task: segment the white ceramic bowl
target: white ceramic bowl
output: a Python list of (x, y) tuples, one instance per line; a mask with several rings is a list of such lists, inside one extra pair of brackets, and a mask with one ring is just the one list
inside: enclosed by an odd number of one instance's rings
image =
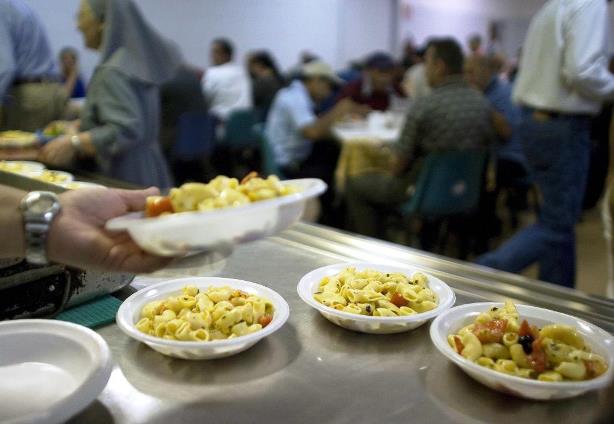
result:
[(453, 334), (466, 325), (472, 323), (479, 314), (495, 306), (502, 307), (502, 303), (485, 302), (468, 304), (455, 307), (443, 313), (432, 322), (430, 329), (430, 335), (433, 342), (439, 351), (462, 369), (466, 373), (477, 381), (495, 390), (520, 397), (537, 400), (562, 399), (580, 395), (588, 391), (606, 387), (612, 379), (614, 374), (614, 336), (594, 325), (572, 316), (549, 310), (525, 305), (516, 305), (521, 319), (527, 319), (529, 323), (541, 327), (553, 323), (569, 325), (577, 329), (593, 352), (602, 355), (608, 363), (609, 368), (606, 373), (592, 380), (573, 382), (569, 381), (561, 382), (547, 382), (522, 378), (505, 374), (480, 366), (456, 353), (448, 344), (447, 335)]
[[(53, 170), (44, 169), (40, 170), (25, 172), (21, 174), (27, 177), (39, 180), (47, 183), (55, 185), (62, 186), (71, 182), (74, 180), (74, 176), (68, 172)], [(60, 180), (52, 181), (47, 178), (55, 178)]]
[(89, 405), (101, 392), (107, 384), (112, 368), (111, 354), (108, 346), (101, 336), (86, 327), (62, 321), (33, 319), (0, 322), (0, 423), (59, 423), (65, 421)]
[[(342, 263), (319, 268), (305, 275), (300, 281), (297, 288), (298, 294), (305, 303), (317, 310), (327, 319), (333, 323), (347, 329), (372, 334), (387, 334), (404, 332), (415, 329), (452, 306), (455, 301), (455, 295), (452, 289), (442, 281), (417, 268), (408, 266), (404, 267), (378, 264), (374, 263)], [(354, 267), (359, 270), (367, 269), (373, 269), (383, 272), (398, 272), (410, 276), (416, 272), (421, 272), (427, 276), (430, 289), (438, 296), (438, 306), (433, 310), (409, 316), (395, 317), (388, 317), (366, 316), (340, 311), (317, 302), (312, 295), (317, 291), (320, 281), (326, 276), (333, 276), (348, 267)]]
[(93, 188), (108, 188), (103, 185), (98, 184), (89, 182), (77, 181), (72, 181), (61, 183), (60, 185), (65, 188), (72, 190), (78, 189)]
[[(153, 349), (165, 355), (185, 359), (212, 359), (234, 355), (249, 348), (262, 339), (270, 335), (283, 326), (289, 316), (289, 307), (286, 301), (276, 292), (264, 286), (251, 282), (233, 279), (210, 277), (203, 277), (199, 278), (185, 278), (173, 280), (152, 285), (128, 297), (119, 308), (115, 321), (123, 332), (134, 339), (144, 343)], [(261, 330), (251, 334), (231, 339), (202, 342), (192, 342), (168, 340), (147, 335), (136, 329), (135, 325), (139, 319), (142, 308), (149, 302), (180, 294), (182, 289), (190, 284), (201, 289), (212, 287), (227, 286), (268, 299), (273, 303), (275, 310), (272, 322)]]
[(106, 229), (114, 231), (126, 230), (141, 248), (155, 254), (165, 256), (176, 256), (191, 251), (213, 251), (233, 245), (266, 237), (282, 231), (299, 220), (303, 213), (307, 200), (320, 195), (326, 190), (326, 184), (318, 179), (283, 180), (283, 185), (291, 185), (298, 188), (298, 193), (269, 200), (262, 201), (239, 207), (200, 212), (187, 212), (152, 218), (144, 218), (142, 212), (129, 214), (107, 222)]

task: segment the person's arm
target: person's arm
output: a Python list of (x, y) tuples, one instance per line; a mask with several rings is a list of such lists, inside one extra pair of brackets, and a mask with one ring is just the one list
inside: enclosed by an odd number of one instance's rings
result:
[(49, 164), (59, 166), (64, 166), (70, 163), (77, 153), (86, 156), (94, 156), (111, 157), (127, 149), (144, 136), (145, 128), (147, 121), (141, 110), (138, 95), (131, 86), (129, 80), (118, 71), (111, 69), (100, 70), (105, 74), (97, 76), (103, 80), (97, 83), (102, 85), (101, 89), (95, 91), (101, 96), (96, 102), (99, 119), (103, 124), (88, 131), (79, 133), (79, 152), (73, 145), (70, 135), (60, 137), (50, 142), (41, 149), (40, 159)]
[(364, 116), (371, 110), (366, 106), (357, 104), (348, 98), (345, 98), (337, 103), (330, 111), (324, 114), (308, 125), (303, 126), (300, 133), (306, 138), (312, 141), (315, 141), (323, 139), (329, 136), (331, 128), (336, 122), (350, 114), (354, 114)]
[(608, 72), (605, 43), (607, 33), (608, 17), (608, 11), (605, 1), (586, 2), (572, 15), (566, 25), (564, 34), (565, 46), (563, 65), (563, 74), (569, 83), (584, 96), (598, 100), (607, 99), (614, 99), (614, 76)]
[(394, 145), (396, 154), (393, 158), (391, 165), (391, 171), (393, 175), (401, 175), (406, 172), (412, 159), (415, 157), (415, 154), (418, 149), (419, 137), (419, 126), (422, 113), (422, 104), (418, 101), (410, 111), (407, 116), (399, 141)]
[[(137, 191), (106, 189), (83, 189), (66, 192), (59, 196), (62, 208), (51, 224), (47, 242), (47, 254), (50, 261), (88, 270), (137, 273), (154, 271), (166, 265), (171, 259), (150, 255), (138, 247), (126, 233), (109, 233), (104, 228), (106, 221), (129, 212), (143, 210), (147, 196), (156, 195), (159, 191), (154, 188)], [(0, 186), (0, 228), (5, 239), (0, 245), (0, 258), (25, 257), (25, 242), (23, 220), (19, 205), (26, 192), (6, 186)]]

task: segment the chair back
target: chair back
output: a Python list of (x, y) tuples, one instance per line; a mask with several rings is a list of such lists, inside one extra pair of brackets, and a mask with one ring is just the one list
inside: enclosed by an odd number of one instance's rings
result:
[(443, 217), (470, 213), (477, 210), (484, 181), (488, 152), (482, 149), (474, 150), (440, 152), (432, 153), (427, 156), (417, 181), (414, 194), (401, 208), (402, 214), (410, 214), (425, 217)]
[(263, 124), (258, 124), (254, 127), (254, 131), (258, 136), (260, 144), (261, 168), (262, 174), (266, 176), (271, 175), (277, 175), (281, 180), (285, 178), (280, 168), (276, 162), (274, 157), (273, 150), (266, 136)]
[(203, 158), (210, 155), (213, 151), (215, 139), (215, 130), (216, 122), (213, 116), (204, 112), (186, 112), (181, 115), (178, 120), (178, 138), (172, 149), (172, 155), (174, 159), (187, 160)]
[(225, 124), (225, 134), (223, 142), (225, 146), (231, 149), (242, 149), (252, 147), (258, 147), (259, 137), (254, 131), (255, 125), (259, 123), (259, 115), (256, 110), (248, 109), (243, 109), (232, 112)]

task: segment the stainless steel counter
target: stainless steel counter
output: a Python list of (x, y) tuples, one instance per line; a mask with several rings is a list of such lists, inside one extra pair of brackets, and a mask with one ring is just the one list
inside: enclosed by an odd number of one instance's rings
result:
[(610, 331), (614, 331), (614, 303), (568, 290), (430, 255), (403, 247), (353, 236), (311, 225), (299, 224), (279, 236), (239, 247), (227, 260), (220, 276), (250, 280), (270, 286), (287, 300), (291, 309), (290, 319), (281, 330), (244, 353), (225, 359), (196, 362), (168, 358), (127, 337), (114, 324), (98, 330), (111, 346), (116, 365), (108, 385), (95, 403), (71, 421), (75, 423), (236, 423), (310, 423), (479, 422), (520, 423), (525, 422), (590, 423), (607, 401), (605, 393), (591, 393), (572, 400), (555, 402), (531, 402), (499, 394), (475, 382), (450, 363), (432, 346), (428, 333), (428, 324), (414, 331), (395, 335), (369, 335), (356, 333), (334, 326), (301, 301), (296, 292), (296, 285), (304, 274), (317, 267), (348, 260), (363, 260), (411, 264), (422, 267), (441, 278), (457, 291), (457, 305), (485, 299), (497, 300), (509, 297), (523, 303), (530, 303), (582, 316)]

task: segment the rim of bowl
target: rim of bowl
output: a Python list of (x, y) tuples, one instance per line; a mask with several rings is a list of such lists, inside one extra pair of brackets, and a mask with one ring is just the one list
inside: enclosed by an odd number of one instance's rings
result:
[[(606, 372), (600, 376), (589, 380), (556, 382), (551, 382), (529, 379), (498, 372), (479, 365), (465, 358), (456, 352), (448, 345), (447, 340), (443, 340), (437, 327), (446, 320), (447, 316), (455, 311), (465, 309), (476, 312), (482, 312), (488, 308), (495, 306), (500, 306), (504, 304), (503, 302), (480, 302), (461, 305), (449, 309), (437, 317), (431, 324), (429, 331), (431, 339), (436, 348), (445, 356), (462, 368), (468, 368), (479, 373), (482, 373), (506, 381), (542, 388), (551, 388), (552, 390), (565, 389), (595, 389), (603, 387), (610, 383), (614, 373), (613, 353), (606, 357), (608, 368)], [(519, 304), (514, 304), (518, 307), (532, 311), (544, 311), (551, 314), (564, 316), (575, 320), (589, 327), (598, 334), (604, 337), (605, 340), (610, 340), (614, 343), (614, 337), (599, 327), (579, 318), (563, 313), (529, 305)], [(531, 319), (530, 315), (527, 319)]]
[[(418, 321), (427, 320), (436, 316), (449, 309), (454, 305), (456, 298), (454, 290), (439, 278), (433, 276), (429, 273), (418, 267), (407, 267), (395, 265), (390, 265), (367, 262), (348, 262), (329, 265), (315, 269), (304, 275), (299, 282), (297, 286), (297, 291), (301, 299), (307, 304), (320, 312), (324, 312), (332, 314), (342, 318), (351, 319), (357, 321), (371, 322), (406, 323)], [(388, 317), (370, 316), (355, 314), (334, 309), (318, 302), (311, 296), (305, 296), (302, 289), (312, 294), (311, 288), (312, 274), (319, 273), (328, 269), (334, 269), (342, 266), (345, 268), (352, 266), (360, 266), (366, 268), (370, 268), (385, 267), (410, 270), (411, 273), (420, 272), (425, 274), (429, 279), (429, 286), (432, 278), (437, 281), (448, 295), (448, 299), (445, 303), (440, 301), (435, 309), (428, 311), (407, 316)]]
[[(256, 341), (273, 333), (282, 327), (289, 318), (289, 305), (282, 296), (272, 289), (263, 285), (245, 280), (213, 277), (187, 277), (162, 282), (151, 285), (129, 296), (121, 305), (116, 316), (116, 323), (124, 333), (137, 340), (149, 344), (155, 344), (170, 347), (193, 348), (203, 348), (226, 347), (251, 341)], [(271, 323), (261, 330), (254, 333), (229, 339), (206, 341), (189, 341), (169, 340), (155, 337), (140, 332), (132, 321), (132, 309), (129, 304), (137, 299), (144, 297), (146, 292), (153, 289), (159, 290), (171, 285), (175, 285), (180, 282), (190, 283), (198, 287), (216, 287), (215, 282), (219, 282), (219, 286), (227, 285), (234, 288), (233, 282), (240, 282), (259, 290), (263, 290), (267, 293), (266, 297), (273, 303), (276, 309)], [(159, 295), (168, 297), (173, 292), (182, 290), (177, 287), (170, 290), (161, 291)], [(206, 283), (202, 279), (211, 280), (210, 284)]]

